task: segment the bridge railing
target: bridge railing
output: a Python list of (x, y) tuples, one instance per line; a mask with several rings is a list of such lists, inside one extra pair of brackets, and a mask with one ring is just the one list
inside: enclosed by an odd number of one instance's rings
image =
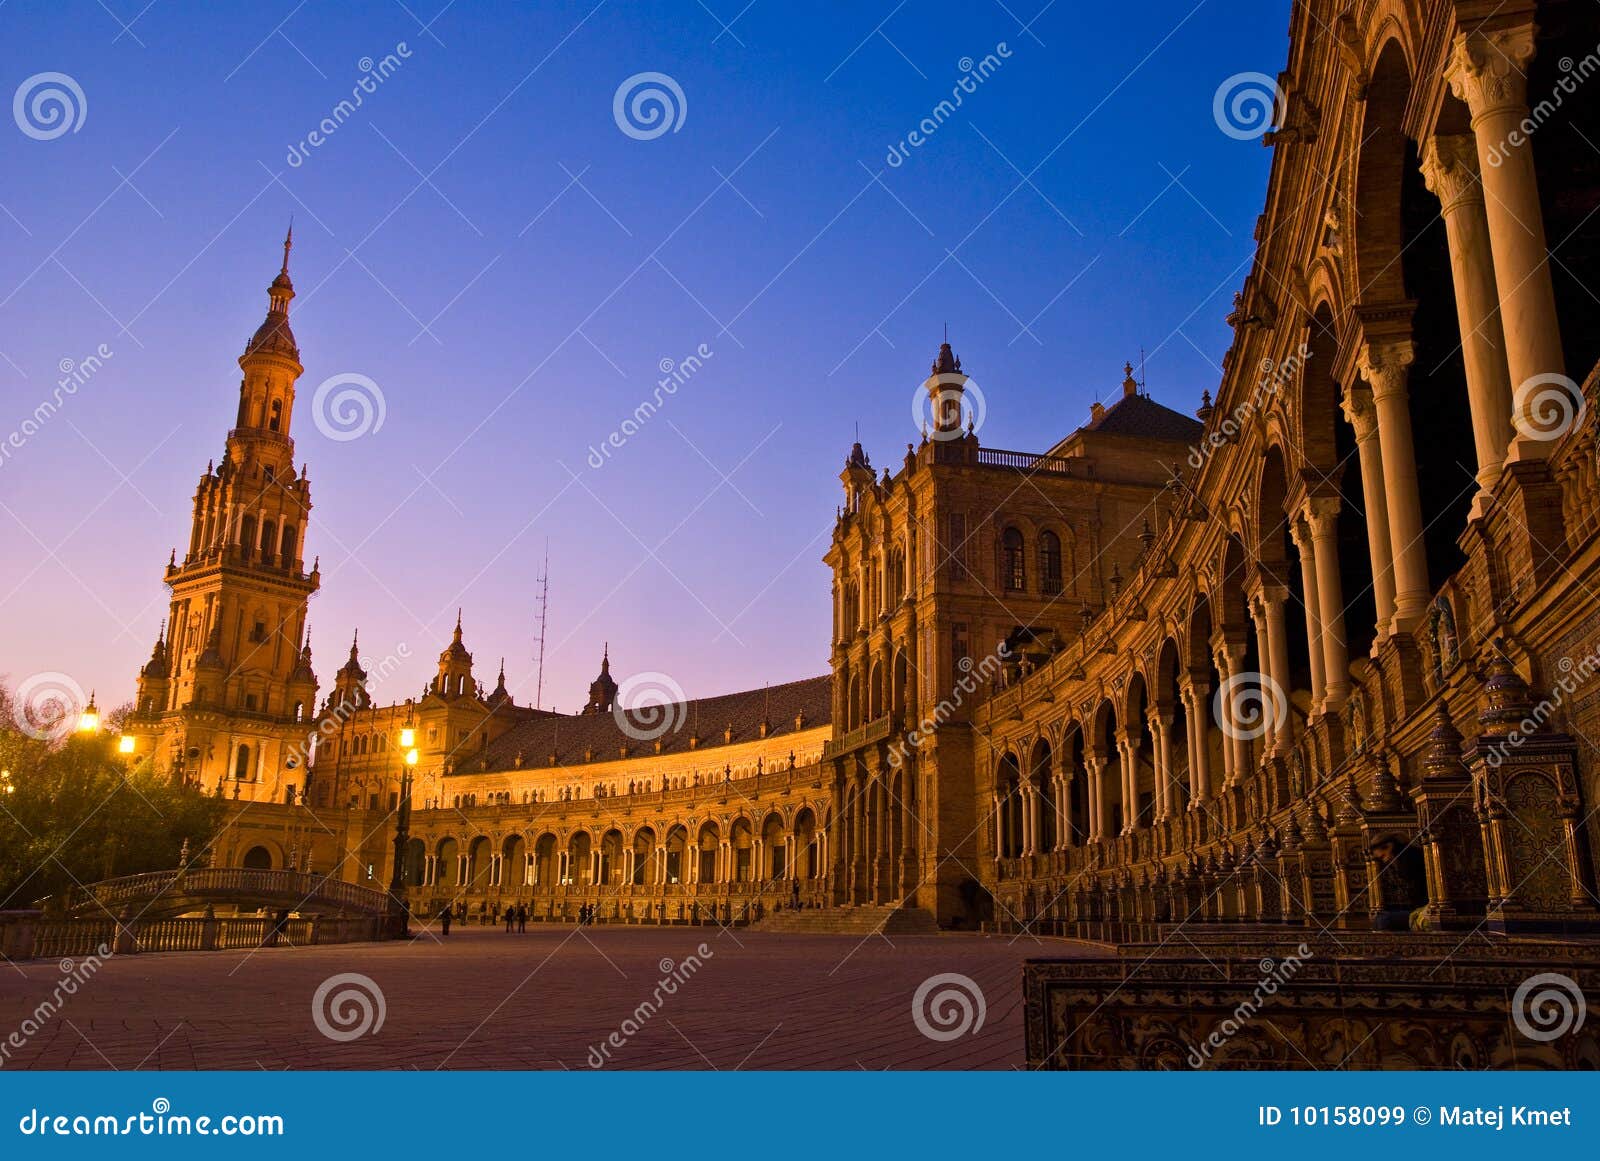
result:
[(381, 940), (391, 934), (383, 916), (301, 918), (282, 921), (259, 917), (158, 918), (120, 923), (114, 920), (93, 918), (44, 920), (38, 912), (0, 912), (0, 949), (9, 959), (87, 959), (139, 953), (293, 947)]
[(72, 892), (64, 898), (68, 910), (102, 909), (116, 913), (122, 905), (152, 901), (164, 895), (206, 899), (217, 902), (237, 901), (240, 905), (295, 900), (295, 910), (330, 906), (340, 911), (382, 915), (388, 908), (387, 893), (320, 874), (290, 871), (237, 868), (202, 868), (150, 872), (109, 879)]

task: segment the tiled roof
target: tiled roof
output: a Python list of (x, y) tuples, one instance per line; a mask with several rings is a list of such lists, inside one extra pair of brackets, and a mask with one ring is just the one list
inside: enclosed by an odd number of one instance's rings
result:
[(724, 744), (724, 732), (731, 724), (733, 744), (758, 740), (764, 709), (769, 723), (769, 738), (795, 733), (796, 714), (804, 714), (802, 730), (829, 724), (831, 720), (831, 675), (679, 703), (652, 709), (657, 716), (650, 720), (637, 712), (624, 712), (634, 736), (625, 731), (614, 713), (546, 716), (523, 722), (491, 743), (485, 755), (474, 755), (458, 769), (463, 774), (514, 769), (520, 752), (523, 769), (547, 768), (554, 753), (557, 765), (577, 765), (592, 751), (594, 762), (619, 759), (622, 745), (628, 745), (630, 757), (656, 754), (654, 732), (665, 721), (670, 727), (659, 737), (661, 755), (689, 753), (690, 739), (698, 722), (699, 740), (696, 753)]
[(1105, 435), (1116, 435), (1188, 443), (1200, 439), (1204, 426), (1198, 421), (1140, 394), (1129, 394), (1121, 398), (1098, 418), (1081, 429)]

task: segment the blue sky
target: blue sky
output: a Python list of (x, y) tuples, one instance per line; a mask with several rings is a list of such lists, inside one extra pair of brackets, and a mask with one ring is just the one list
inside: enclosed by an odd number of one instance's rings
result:
[[(836, 476), (857, 424), (875, 463), (894, 465), (916, 432), (910, 406), (944, 327), (986, 397), (985, 445), (1040, 451), (1081, 423), (1145, 349), (1149, 392), (1186, 412), (1219, 377), (1230, 300), (1247, 271), (1271, 153), (1218, 130), (1212, 97), (1234, 73), (1278, 73), (1287, 47), (1288, 3), (876, 3), (655, 3), (199, 5), (169, 0), (0, 7), (5, 94), (44, 72), (66, 73), (84, 94), (77, 130), (39, 141), (7, 121), (0, 134), (0, 437), (54, 392), (60, 365), (106, 347), (112, 357), (0, 463), (0, 674), (63, 671), (110, 702), (127, 698), (166, 605), (161, 573), (169, 548), (185, 541), (194, 483), (232, 425), (243, 342), (260, 322), (287, 218), (295, 216), (293, 324), (305, 364), (293, 430), (317, 502), (307, 553), (321, 553), (324, 587), (310, 610), (318, 668), (326, 685), (356, 625), (371, 656), (410, 655), (383, 699), (413, 694), (429, 676), (459, 607), (485, 680), (503, 653), (518, 700), (532, 700), (535, 582), (550, 544), (550, 617), (544, 703), (576, 710), (608, 639), (618, 674), (662, 670), (695, 696), (825, 672), (830, 582), (820, 560), (840, 494)], [(383, 426), (351, 440), (329, 439), (311, 420), (316, 386), (345, 374), (369, 378), (383, 395)], [(613, 118), (614, 96), (629, 76), (668, 75), (683, 93), (676, 130), (640, 140)], [(653, 394), (660, 368), (705, 346), (711, 358), (596, 470), (589, 453)], [(888, 154), (989, 54), (997, 62), (952, 115), (892, 167)], [(387, 54), (398, 63), (321, 144), (288, 156)]]

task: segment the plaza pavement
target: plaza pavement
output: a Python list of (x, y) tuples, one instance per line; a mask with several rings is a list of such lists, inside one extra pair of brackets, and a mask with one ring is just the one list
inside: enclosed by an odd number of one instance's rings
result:
[[(586, 1069), (598, 1058), (610, 1069), (1002, 1069), (1023, 1066), (1021, 963), (1027, 956), (1087, 954), (1089, 946), (1056, 940), (958, 934), (885, 938), (696, 928), (534, 927), (520, 936), (495, 928), (456, 926), (446, 941), (429, 932), (409, 942), (112, 957), (17, 1049), (4, 1043), (55, 992), (65, 966), (53, 960), (0, 965), (0, 1048), (2, 1069)], [(340, 973), (361, 973), (383, 993), (382, 1028), (343, 1042), (324, 1036), (312, 1014), (317, 987)], [(924, 980), (954, 972), (975, 983), (986, 1009), (981, 1027), (942, 1041), (923, 1034), (913, 1016), (913, 997)], [(673, 994), (656, 993), (663, 974), (684, 976), (686, 959), (704, 942), (710, 953)], [(963, 1019), (954, 992), (928, 1028), (946, 1034)], [(348, 1024), (327, 1021), (336, 1034), (357, 1030), (363, 1016), (358, 1004), (344, 1004)], [(627, 1040), (595, 1057), (614, 1031)], [(932, 990), (967, 990), (957, 981)], [(638, 1016), (644, 1001), (659, 1006)]]

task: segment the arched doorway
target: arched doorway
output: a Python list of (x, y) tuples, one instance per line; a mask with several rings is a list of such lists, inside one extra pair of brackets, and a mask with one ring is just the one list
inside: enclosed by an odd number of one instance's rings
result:
[(257, 845), (252, 847), (245, 853), (242, 863), (243, 869), (260, 870), (271, 870), (273, 866), (273, 859), (270, 851), (265, 846)]

